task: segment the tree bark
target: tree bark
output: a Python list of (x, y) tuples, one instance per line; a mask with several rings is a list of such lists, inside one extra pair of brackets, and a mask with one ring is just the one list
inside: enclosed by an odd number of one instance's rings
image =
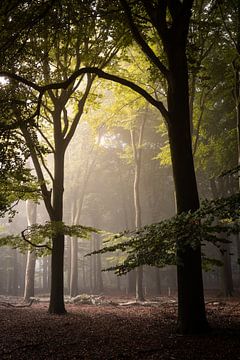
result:
[[(25, 276), (24, 302), (29, 302), (30, 298), (34, 296), (34, 281), (35, 273), (36, 255), (34, 250), (28, 250), (27, 256), (27, 260)], [(30, 226), (36, 224), (37, 218), (37, 203), (32, 201), (33, 200), (27, 200), (26, 202), (27, 222), (28, 226)]]
[[(51, 282), (50, 302), (48, 312), (56, 314), (63, 314), (66, 312), (64, 302), (64, 235), (60, 232), (61, 233), (56, 232), (56, 234), (52, 237)], [(53, 217), (51, 220), (54, 222), (62, 222), (63, 218), (63, 203), (64, 181), (64, 156), (65, 150), (62, 143), (61, 138), (59, 134), (60, 121), (56, 125), (54, 130), (55, 132), (55, 144), (56, 148), (54, 156), (54, 177), (52, 193), (53, 197)]]
[(70, 241), (71, 241), (71, 245), (70, 249), (71, 253), (71, 263), (70, 282), (70, 296), (73, 297), (77, 295), (78, 293), (78, 240), (76, 237), (72, 237)]
[[(140, 181), (141, 161), (141, 157), (142, 151), (141, 147), (142, 145), (143, 133), (146, 120), (146, 114), (145, 112), (140, 128), (138, 142), (138, 148), (135, 141), (135, 133), (133, 129), (130, 131), (131, 137), (132, 146), (134, 161), (134, 185), (133, 189), (134, 197), (135, 221), (135, 225), (136, 229), (140, 228), (142, 225), (141, 213), (140, 194)], [(144, 301), (143, 282), (143, 267), (139, 266), (136, 270), (136, 301)]]
[[(230, 250), (230, 243), (222, 243), (220, 251), (220, 260), (222, 261), (223, 265), (220, 270), (221, 282), (221, 289), (222, 295), (228, 297), (232, 296), (234, 291), (232, 275), (232, 268)], [(230, 184), (228, 180), (225, 175), (225, 177), (220, 177), (217, 183), (216, 179), (212, 178), (210, 182), (211, 190), (212, 190), (213, 198), (218, 199), (216, 198), (227, 196), (230, 192), (230, 194), (234, 194), (231, 188), (229, 188)], [(226, 238), (226, 234), (219, 234), (224, 239)]]
[[(167, 52), (171, 77), (170, 78), (168, 97), (168, 110), (170, 115), (170, 119), (168, 129), (174, 180), (176, 193), (177, 212), (179, 214), (183, 212), (194, 211), (199, 208), (199, 200), (192, 153), (192, 143), (190, 127), (189, 105), (187, 60), (184, 48), (181, 43), (176, 43), (177, 38), (173, 38), (168, 43)], [(177, 266), (178, 284), (178, 324), (180, 333), (197, 333), (206, 331), (208, 324), (206, 319), (203, 286), (201, 260), (201, 248), (194, 249), (188, 245), (183, 246), (179, 243), (177, 254), (178, 262)]]
[[(96, 279), (97, 291), (98, 293), (102, 293), (103, 291), (103, 282), (102, 271), (102, 267), (101, 254), (97, 254), (96, 257)], [(96, 234), (95, 236), (96, 244), (96, 250), (100, 250), (101, 244), (101, 240), (100, 235)]]
[(135, 291), (136, 293), (136, 270), (131, 270), (133, 271), (128, 272), (127, 277), (127, 294), (130, 295), (134, 294)]
[(47, 256), (43, 258), (43, 291), (44, 293), (48, 293), (50, 288), (49, 279), (49, 275), (50, 271), (49, 266), (49, 256)]
[(231, 261), (230, 248), (230, 244), (228, 243), (229, 244), (224, 244), (224, 246), (222, 246), (222, 254), (221, 258), (222, 258), (223, 265), (221, 268), (222, 291), (222, 295), (225, 297), (232, 297), (234, 289), (233, 286), (232, 272)]
[(55, 235), (52, 240), (53, 241), (52, 254), (52, 260), (51, 267), (52, 265), (51, 280), (51, 286), (50, 299), (49, 310), (48, 308), (49, 313), (58, 314), (63, 314), (66, 312), (64, 302), (64, 276), (63, 272), (64, 266), (64, 235), (60, 234)]

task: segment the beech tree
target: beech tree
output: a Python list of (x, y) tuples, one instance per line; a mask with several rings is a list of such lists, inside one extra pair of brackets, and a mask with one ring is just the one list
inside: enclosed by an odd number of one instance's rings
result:
[[(188, 64), (186, 52), (189, 27), (193, 0), (173, 1), (168, 2), (163, 0), (155, 1), (139, 1), (138, 3), (144, 13), (144, 19), (156, 33), (162, 45), (166, 58), (165, 63), (157, 53), (152, 48), (148, 42), (147, 30), (144, 34), (144, 29), (138, 16), (139, 8), (133, 1), (120, 0), (121, 5), (133, 38), (139, 45), (148, 58), (155, 71), (165, 78), (167, 85), (167, 107), (161, 102), (155, 99), (149, 94), (124, 81), (119, 81), (142, 94), (153, 105), (158, 108), (166, 123), (168, 131), (176, 194), (177, 209), (178, 213), (198, 210), (199, 200), (192, 151), (192, 141), (190, 127), (190, 122), (188, 76)], [(178, 314), (179, 330), (183, 333), (194, 333), (207, 331), (208, 327), (205, 311), (202, 276), (201, 259), (201, 250), (200, 245), (196, 248), (186, 245), (177, 251), (178, 263), (177, 267), (178, 281), (178, 299), (179, 307)]]
[[(29, 149), (39, 182), (44, 202), (52, 223), (61, 223), (63, 219), (64, 167), (64, 160), (66, 149), (72, 138), (84, 110), (85, 105), (90, 92), (95, 75), (87, 74), (58, 91), (59, 86), (47, 87), (49, 91), (44, 96), (44, 92), (40, 91), (40, 96), (37, 100), (35, 90), (39, 91), (39, 86), (32, 80), (23, 83), (29, 87), (26, 91), (29, 101), (25, 98), (21, 103), (25, 111), (30, 101), (32, 105), (37, 103), (37, 108), (30, 119), (28, 111), (24, 112), (21, 107), (15, 105), (13, 118), (20, 128), (24, 139)], [(62, 2), (60, 8), (56, 7), (51, 8), (41, 23), (27, 38), (25, 49), (25, 61), (12, 68), (12, 79), (19, 80), (18, 73), (27, 74), (31, 79), (36, 78), (39, 82), (66, 81), (71, 72), (76, 72), (80, 66), (94, 65), (103, 68), (111, 61), (121, 45), (122, 36), (114, 33), (109, 37), (111, 22), (104, 23), (102, 28), (92, 2), (87, 4), (81, 3), (79, 5)], [(61, 231), (54, 231), (52, 238), (52, 267), (51, 290), (49, 312), (58, 314), (65, 313), (63, 281), (64, 235)], [(48, 166), (44, 158), (39, 138), (45, 142), (45, 149), (53, 155), (53, 172)], [(72, 119), (66, 108), (68, 102), (74, 108)], [(15, 82), (13, 86), (16, 96), (18, 88)], [(64, 10), (65, 17), (58, 16)], [(34, 120), (38, 114), (40, 123)], [(48, 188), (47, 180), (52, 184)], [(53, 133), (48, 132), (52, 126)], [(32, 68), (32, 72), (29, 71), (29, 64)], [(56, 38), (52, 44), (52, 36)], [(61, 29), (56, 33), (55, 28)], [(94, 31), (97, 26), (99, 31)], [(25, 89), (22, 88), (21, 95)]]

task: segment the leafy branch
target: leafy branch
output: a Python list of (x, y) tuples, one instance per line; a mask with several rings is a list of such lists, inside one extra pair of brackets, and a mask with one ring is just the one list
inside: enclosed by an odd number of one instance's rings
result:
[(94, 228), (81, 225), (67, 225), (62, 222), (50, 222), (50, 221), (43, 224), (35, 224), (23, 230), (20, 235), (6, 235), (0, 237), (0, 246), (9, 246), (13, 248), (17, 248), (24, 253), (30, 249), (34, 250), (36, 248), (38, 256), (44, 256), (49, 254), (52, 250), (52, 238), (57, 234), (62, 234), (67, 235), (71, 237), (77, 237), (86, 239), (90, 239), (92, 233), (100, 233), (100, 230)]
[[(94, 254), (112, 252), (119, 250), (125, 252), (126, 257), (121, 264), (105, 269), (107, 271), (112, 270), (119, 275), (125, 274), (135, 268), (141, 265), (148, 265), (162, 267), (179, 263), (176, 255), (178, 249), (182, 252), (189, 247), (195, 248), (200, 245), (204, 246), (208, 242), (214, 244), (222, 253), (224, 250), (222, 244), (229, 243), (228, 236), (232, 233), (238, 233), (240, 229), (240, 224), (235, 220), (239, 219), (240, 213), (240, 192), (230, 197), (209, 201), (205, 200), (200, 208), (195, 212), (182, 213), (171, 218), (157, 223), (145, 226), (137, 230), (123, 232), (112, 236), (105, 241), (106, 246), (99, 250), (86, 255), (87, 256)], [(214, 265), (219, 264), (219, 260), (207, 258), (203, 253), (203, 260), (209, 263), (211, 259)], [(219, 237), (219, 234), (225, 234), (225, 238)], [(109, 245), (110, 240), (115, 243)]]

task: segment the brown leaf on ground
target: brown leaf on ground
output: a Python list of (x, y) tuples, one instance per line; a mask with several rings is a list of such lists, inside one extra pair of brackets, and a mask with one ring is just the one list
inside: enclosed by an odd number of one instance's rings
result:
[[(26, 308), (8, 307), (0, 306), (0, 359), (28, 360), (35, 359), (78, 359), (109, 360), (128, 359), (193, 360), (240, 360), (240, 305), (239, 300), (225, 301), (208, 301), (207, 306), (207, 311), (212, 330), (210, 334), (199, 336), (180, 336), (176, 331), (176, 324), (177, 306), (173, 306), (173, 302), (163, 301), (157, 306), (149, 304), (149, 306), (131, 303), (125, 306), (116, 306), (118, 299), (109, 299), (105, 305), (67, 304), (68, 314), (63, 316), (49, 315), (47, 311), (48, 303), (38, 303)], [(110, 305), (112, 300), (115, 305)]]

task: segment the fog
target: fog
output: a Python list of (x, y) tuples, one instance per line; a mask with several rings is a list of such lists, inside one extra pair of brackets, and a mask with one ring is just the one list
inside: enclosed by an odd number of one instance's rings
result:
[[(69, 225), (80, 224), (114, 233), (135, 228), (134, 187), (134, 177), (135, 171), (131, 147), (131, 138), (129, 129), (115, 126), (111, 131), (101, 129), (93, 130), (87, 121), (82, 121), (78, 127), (75, 135), (67, 150), (65, 158), (64, 209), (64, 222)], [(111, 254), (84, 256), (90, 252), (100, 249), (105, 235), (93, 234), (90, 240), (65, 237), (65, 251), (64, 280), (65, 296), (75, 297), (80, 294), (105, 294), (135, 296), (135, 270), (124, 276), (118, 277), (112, 272), (102, 272), (102, 270), (117, 263), (125, 256), (120, 252)], [(164, 145), (165, 138), (156, 133), (155, 129), (159, 121), (155, 116), (150, 114), (143, 138), (139, 191), (141, 216), (141, 225), (150, 224), (175, 215), (175, 200), (171, 166), (161, 166), (159, 159), (159, 148)], [(26, 268), (28, 254), (5, 246), (0, 249), (1, 264), (0, 271), (0, 295), (24, 296)], [(144, 266), (143, 287), (145, 298), (164, 295), (171, 296), (176, 294), (177, 288), (175, 266), (169, 266), (160, 269), (154, 267)], [(36, 259), (34, 282), (34, 289), (30, 292), (30, 296), (49, 296), (51, 267), (51, 259), (49, 255)], [(27, 217), (26, 202), (22, 201), (17, 205), (17, 215), (9, 222), (9, 218), (1, 219), (1, 223), (5, 233), (10, 234), (20, 233), (27, 228)], [(207, 291), (224, 294), (225, 288), (225, 281), (223, 267), (212, 267), (204, 271), (204, 285)], [(235, 246), (235, 239), (232, 239), (229, 262), (230, 266), (230, 277), (233, 281), (233, 288), (239, 287), (238, 275), (237, 250)], [(36, 224), (42, 224), (49, 219), (43, 203), (40, 199), (36, 209)], [(221, 258), (219, 251), (215, 248), (208, 246), (205, 250), (208, 254), (217, 258)], [(52, 164), (52, 156), (48, 155), (47, 164), (51, 170)], [(198, 184), (201, 192), (201, 178)], [(206, 194), (205, 185), (202, 192)]]

